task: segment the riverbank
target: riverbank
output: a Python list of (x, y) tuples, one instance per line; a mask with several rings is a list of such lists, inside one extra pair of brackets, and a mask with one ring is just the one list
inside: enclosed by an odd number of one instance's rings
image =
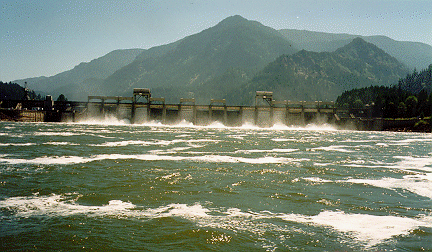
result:
[(385, 120), (383, 129), (384, 131), (405, 132), (417, 132), (430, 133), (432, 132), (431, 123), (431, 119), (430, 117), (428, 118), (420, 119), (414, 118), (416, 119), (383, 119)]

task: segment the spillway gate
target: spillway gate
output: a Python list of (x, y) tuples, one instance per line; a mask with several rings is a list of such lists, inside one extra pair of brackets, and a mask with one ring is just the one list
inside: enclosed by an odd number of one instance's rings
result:
[(270, 127), (275, 124), (290, 125), (304, 125), (311, 121), (316, 120), (328, 122), (338, 120), (337, 109), (334, 102), (312, 101), (279, 101), (273, 100), (273, 93), (266, 91), (256, 91), (255, 106), (227, 106), (225, 99), (211, 99), (209, 105), (197, 105), (195, 99), (187, 99), (181, 98), (178, 104), (167, 104), (164, 98), (159, 98), (151, 97), (150, 89), (134, 89), (133, 97), (103, 96), (88, 96), (87, 106), (85, 116), (93, 118), (104, 117), (109, 115), (121, 120), (126, 119), (133, 123), (138, 124), (155, 121), (167, 124), (190, 123), (194, 125), (208, 125), (216, 122), (228, 126), (240, 126), (245, 124), (249, 124), (264, 127)]

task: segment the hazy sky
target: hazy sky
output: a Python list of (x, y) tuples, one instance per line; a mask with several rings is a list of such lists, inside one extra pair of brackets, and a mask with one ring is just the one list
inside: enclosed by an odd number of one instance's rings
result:
[(336, 33), (346, 33), (360, 35), (384, 35), (396, 40), (421, 42), (432, 45), (432, 0), (302, 0), (298, 1), (288, 0), (212, 0), (162, 0), (158, 1), (138, 0), (123, 0), (119, 1), (107, 0), (0, 0), (0, 81), (9, 81), (30, 77), (51, 76), (72, 68), (81, 62), (87, 62), (116, 49), (141, 48), (145, 49), (175, 41), (189, 35), (197, 33), (216, 24), (226, 17), (238, 14), (250, 20), (255, 20), (276, 29), (300, 29)]

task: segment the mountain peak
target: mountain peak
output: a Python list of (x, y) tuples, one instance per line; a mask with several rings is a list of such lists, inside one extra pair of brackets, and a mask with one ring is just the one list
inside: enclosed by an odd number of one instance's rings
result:
[(218, 23), (220, 24), (229, 25), (233, 25), (243, 22), (248, 21), (250, 21), (246, 19), (239, 15), (233, 15), (235, 16), (231, 16), (226, 18), (220, 22)]
[(337, 51), (343, 51), (355, 49), (358, 50), (364, 50), (368, 48), (369, 49), (378, 50), (382, 51), (382, 50), (373, 44), (366, 41), (363, 38), (359, 37), (355, 37), (351, 42), (344, 46), (338, 49)]
[(378, 56), (383, 57), (390, 58), (391, 56), (386, 53), (386, 52), (375, 45), (371, 43), (367, 42), (363, 39), (359, 37), (358, 37), (354, 39), (350, 42), (350, 43), (336, 50), (335, 52), (341, 54), (349, 55), (356, 58), (364, 58), (362, 59), (370, 58), (374, 58)]

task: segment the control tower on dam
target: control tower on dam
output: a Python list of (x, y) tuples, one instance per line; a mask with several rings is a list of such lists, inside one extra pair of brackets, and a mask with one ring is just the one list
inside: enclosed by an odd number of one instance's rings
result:
[(337, 109), (334, 102), (314, 101), (277, 101), (273, 99), (273, 92), (267, 91), (256, 91), (254, 106), (227, 106), (225, 99), (211, 99), (208, 105), (197, 105), (195, 99), (189, 99), (181, 98), (178, 104), (167, 104), (164, 98), (160, 98), (152, 97), (151, 90), (147, 88), (134, 88), (132, 97), (102, 96), (88, 96), (87, 107), (84, 112), (80, 117), (95, 118), (104, 118), (108, 116), (114, 117), (120, 120), (128, 120), (132, 123), (136, 124), (140, 124), (148, 122), (159, 122), (163, 124), (168, 124), (189, 123), (195, 125), (205, 126), (216, 122), (228, 126), (240, 126), (246, 124), (255, 125), (261, 127), (271, 127), (276, 124), (287, 125), (298, 125), (302, 126), (315, 121), (331, 123), (342, 120), (345, 116), (341, 114), (349, 112), (339, 109)]

